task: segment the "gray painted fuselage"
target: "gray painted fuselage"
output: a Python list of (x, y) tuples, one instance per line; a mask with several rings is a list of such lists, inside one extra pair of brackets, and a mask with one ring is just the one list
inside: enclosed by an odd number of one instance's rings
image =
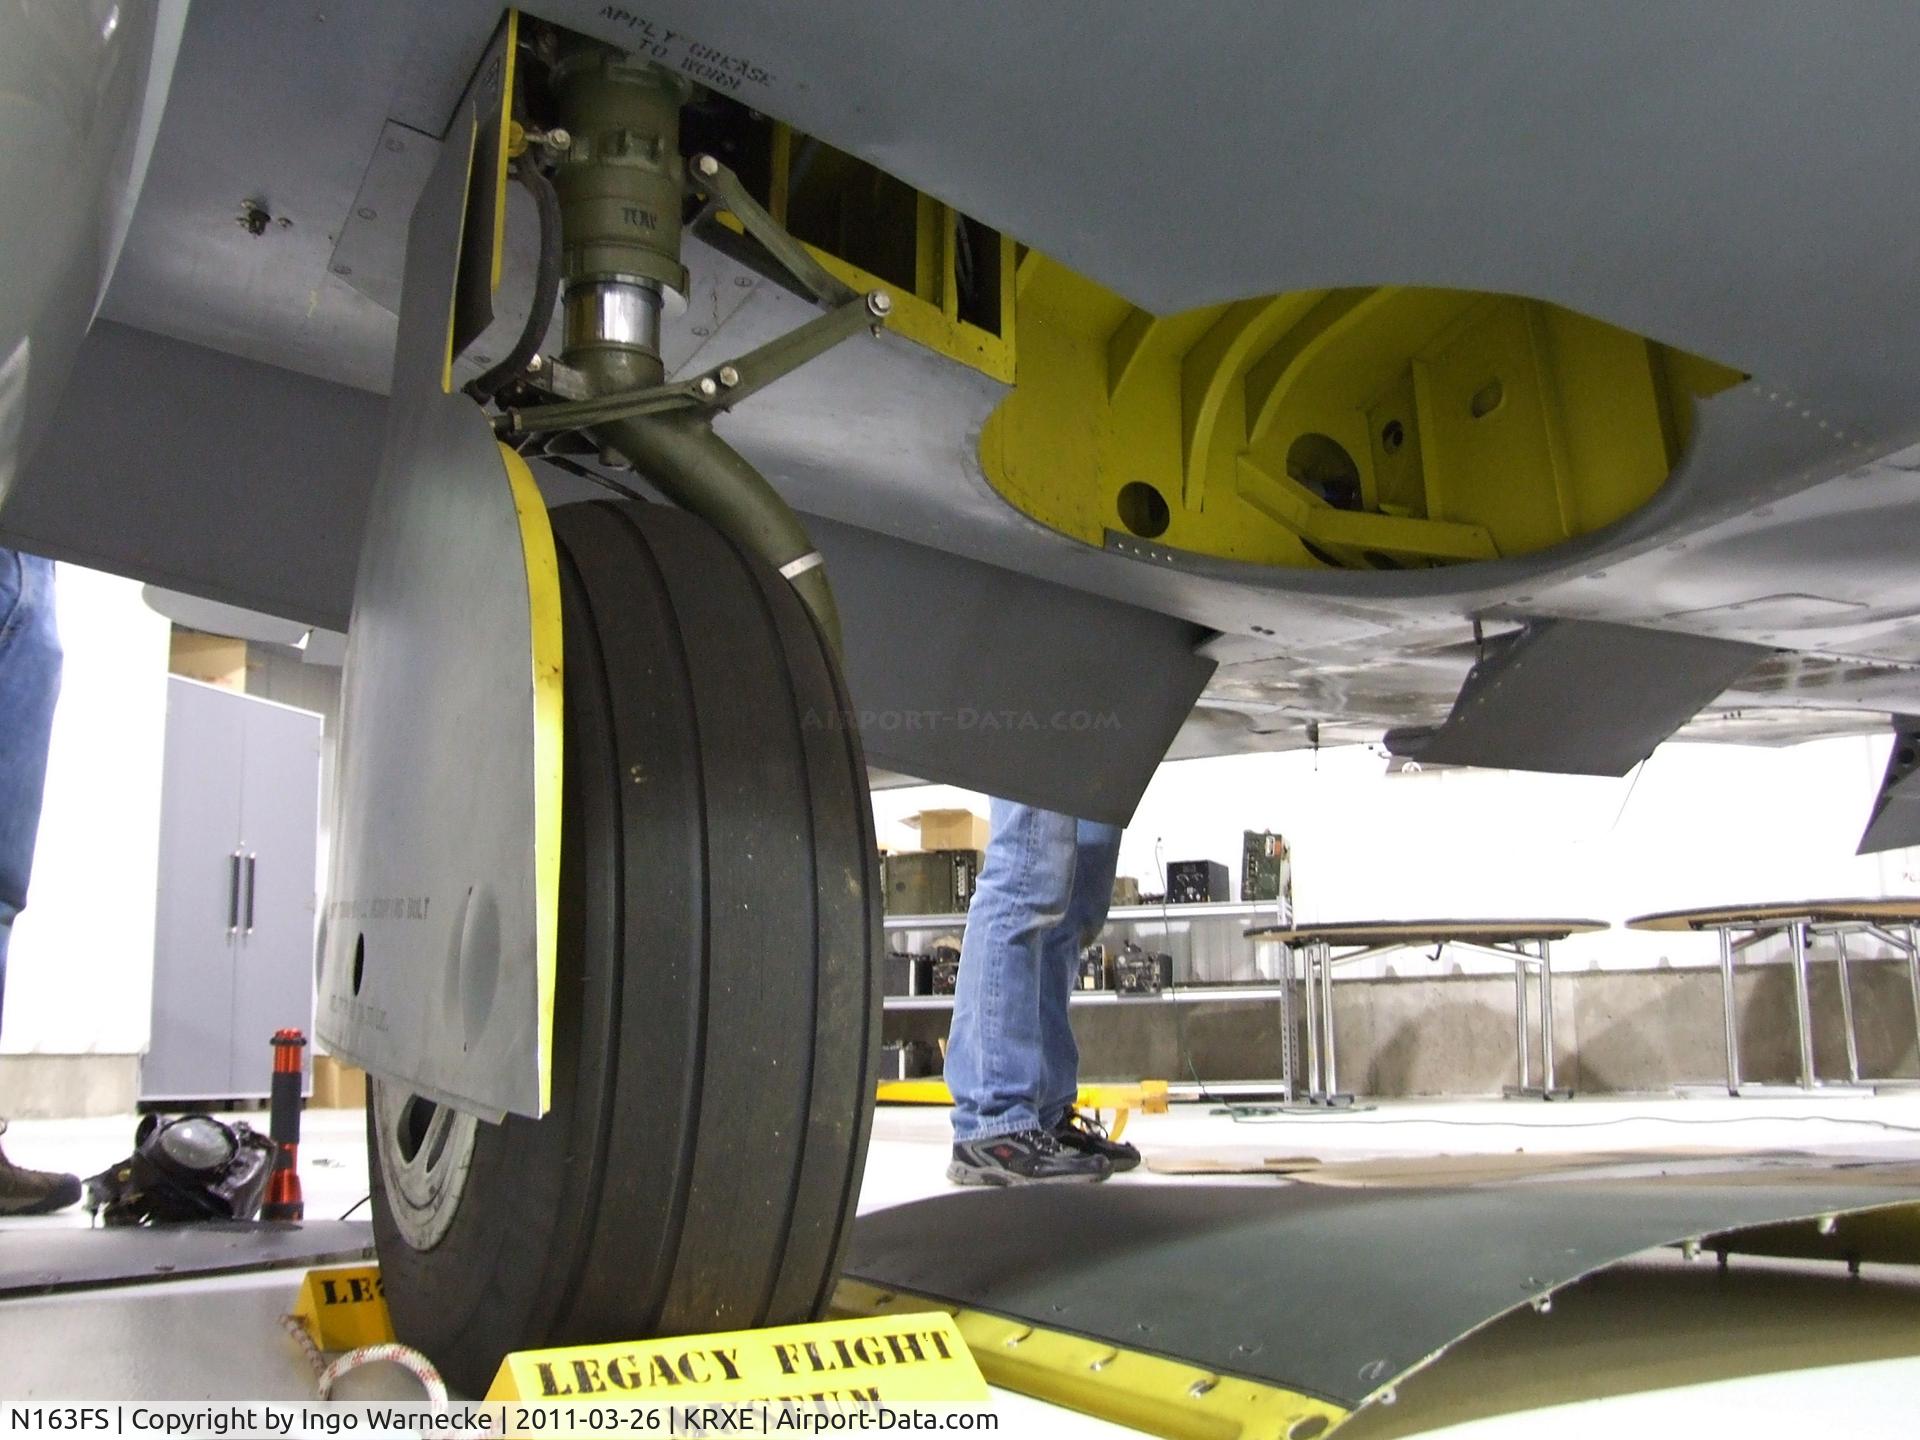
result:
[[(1159, 313), (1267, 293), (1341, 285), (1417, 283), (1545, 298), (1740, 368), (1754, 379), (1701, 404), (1691, 448), (1653, 502), (1610, 527), (1540, 554), (1440, 569), (1363, 572), (1259, 567), (1127, 545), (1088, 546), (1049, 532), (1005, 504), (982, 477), (976, 438), (1004, 388), (893, 335), (842, 347), (726, 417), (719, 427), (802, 510), (861, 536), (863, 575), (917, 564), (927, 548), (1008, 573), (1007, 610), (974, 616), (978, 647), (1028, 671), (1027, 706), (1074, 710), (1072, 670), (1039, 644), (1012, 644), (1027, 576), (1107, 603), (1083, 643), (1134, 657), (1143, 691), (1196, 642), (1218, 666), (1180, 753), (1296, 745), (1442, 722), (1478, 654), (1474, 639), (1546, 619), (1601, 621), (1749, 644), (1770, 651), (1682, 732), (1767, 741), (1882, 727), (1887, 713), (1920, 714), (1920, 402), (1910, 378), (1920, 372), (1920, 193), (1903, 180), (1920, 135), (1907, 81), (1920, 44), (1920, 12), (1896, 4), (1694, 3), (1170, 7), (1140, 3), (913, 7), (835, 0), (808, 6), (549, 0), (536, 13), (659, 56), (755, 107), (874, 163)], [(390, 285), (415, 177), (499, 14), (486, 0), (339, 0), (324, 7), (195, 0), (147, 187), (111, 293), (44, 450), (0, 515), (4, 537), (311, 624), (343, 626), (393, 347)], [(804, 302), (708, 237), (688, 244), (693, 293), (667, 335), (669, 368), (711, 364), (805, 318)], [(927, 751), (924, 773), (995, 788), (1001, 769)], [(876, 667), (916, 629), (892, 620), (869, 637)], [(234, 222), (244, 200), (274, 217), (258, 236)], [(911, 769), (919, 751), (896, 743), (887, 763)]]

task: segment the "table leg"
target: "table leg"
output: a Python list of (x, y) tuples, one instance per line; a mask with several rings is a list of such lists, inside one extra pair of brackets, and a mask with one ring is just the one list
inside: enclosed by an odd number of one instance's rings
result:
[(1531, 1068), (1527, 1030), (1527, 1017), (1528, 1011), (1525, 960), (1516, 956), (1514, 963), (1515, 989), (1515, 1035), (1518, 1076), (1516, 1089), (1523, 1091), (1528, 1090)]
[(1320, 1068), (1316, 997), (1316, 978), (1315, 945), (1310, 941), (1303, 949), (1303, 1001), (1307, 1054), (1308, 1087), (1307, 1096), (1309, 1101), (1321, 1098)]
[(1280, 947), (1281, 969), (1279, 992), (1283, 1097), (1284, 1103), (1293, 1104), (1296, 1098), (1295, 1069), (1295, 1042), (1292, 999), (1295, 954), (1294, 947), (1283, 943)]
[(1331, 946), (1322, 941), (1319, 949), (1321, 968), (1320, 984), (1323, 1022), (1326, 1091), (1328, 1102), (1332, 1104), (1338, 1093), (1336, 1047), (1334, 1024)]
[(1909, 924), (1906, 928), (1908, 972), (1914, 1008), (1916, 1043), (1920, 1047), (1920, 940), (1913, 925)]
[(1858, 1084), (1860, 1080), (1860, 1068), (1854, 1010), (1850, 988), (1849, 950), (1847, 932), (1843, 929), (1836, 931), (1834, 937), (1837, 947), (1837, 974), (1840, 993), (1849, 1083)]
[(1794, 996), (1799, 1054), (1801, 1086), (1811, 1090), (1816, 1084), (1813, 1042), (1811, 1027), (1806, 924), (1797, 921), (1788, 925), (1794, 976)]
[(1734, 957), (1730, 931), (1724, 926), (1715, 928), (1719, 939), (1721, 980), (1725, 1033), (1725, 1044), (1728, 1092), (1737, 1096), (1741, 1084), (1735, 982)]
[(1543, 1096), (1551, 1098), (1556, 1088), (1555, 1073), (1555, 1052), (1553, 1026), (1553, 1001), (1549, 943), (1543, 940), (1536, 942), (1540, 973), (1541, 1038), (1543, 1073)]

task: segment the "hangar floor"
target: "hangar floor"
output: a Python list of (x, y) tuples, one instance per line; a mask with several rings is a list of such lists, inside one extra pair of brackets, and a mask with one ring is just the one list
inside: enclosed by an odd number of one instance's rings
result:
[[(1362, 1411), (1340, 1430), (1343, 1439), (1440, 1433), (1489, 1440), (1551, 1424), (1555, 1435), (1732, 1433), (1798, 1435), (1839, 1418), (1851, 1436), (1911, 1435), (1913, 1400), (1920, 1395), (1920, 1273), (1871, 1264), (1854, 1280), (1841, 1267), (1735, 1258), (1728, 1272), (1657, 1251), (1567, 1290), (1547, 1314), (1513, 1314), (1454, 1347), (1441, 1362), (1402, 1385), (1396, 1405)], [(1201, 1103), (1134, 1119), (1129, 1134), (1155, 1163), (1316, 1158), (1325, 1162), (1583, 1152), (1780, 1151), (1920, 1161), (1920, 1094), (1865, 1099), (1599, 1100), (1550, 1105), (1522, 1101), (1398, 1102), (1359, 1114), (1237, 1120)], [(286, 1270), (0, 1302), (0, 1354), (22, 1387), (15, 1398), (303, 1398), (311, 1394), (311, 1371), (276, 1322), (292, 1301), (293, 1279)], [(947, 1117), (941, 1109), (885, 1108), (878, 1115), (861, 1204), (863, 1212), (943, 1193)], [(357, 1112), (310, 1111), (303, 1126), (302, 1177), (310, 1217), (338, 1217), (365, 1194), (365, 1156)], [(7, 1147), (25, 1163), (93, 1172), (126, 1153), (133, 1129), (129, 1116), (75, 1121), (15, 1122)], [(1121, 1434), (1115, 1427), (1002, 1391), (1003, 1434)], [(34, 1220), (0, 1221), (0, 1251), (31, 1245), (33, 1231), (87, 1224), (80, 1210)], [(405, 1378), (361, 1371), (361, 1394), (408, 1395)], [(1181, 1184), (1180, 1178), (1142, 1170), (1113, 1184)], [(1210, 1183), (1281, 1185), (1274, 1176), (1212, 1177)], [(1274, 1305), (1287, 1304), (1281, 1266)]]

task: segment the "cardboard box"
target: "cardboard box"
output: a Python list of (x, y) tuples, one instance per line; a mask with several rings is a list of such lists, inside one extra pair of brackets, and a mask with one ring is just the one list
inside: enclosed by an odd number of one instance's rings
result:
[(989, 821), (965, 809), (925, 809), (907, 820), (906, 824), (918, 826), (920, 833), (920, 847), (923, 851), (950, 850), (985, 851), (989, 836)]
[(365, 1071), (329, 1055), (314, 1056), (313, 1065), (313, 1086), (309, 1106), (313, 1108), (342, 1109), (362, 1109), (366, 1104), (367, 1084)]
[(244, 640), (186, 630), (176, 627), (172, 632), (169, 662), (169, 672), (187, 678), (244, 693), (247, 687), (247, 646)]

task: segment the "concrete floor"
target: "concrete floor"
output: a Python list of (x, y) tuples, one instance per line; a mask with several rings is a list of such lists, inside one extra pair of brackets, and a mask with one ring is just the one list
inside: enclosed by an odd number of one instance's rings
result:
[[(1911, 1436), (1920, 1389), (1920, 1276), (1881, 1266), (1850, 1282), (1839, 1269), (1738, 1260), (1726, 1276), (1666, 1253), (1635, 1261), (1564, 1293), (1547, 1316), (1528, 1312), (1494, 1323), (1403, 1386), (1395, 1406), (1363, 1412), (1340, 1433), (1355, 1440), (1430, 1433), (1489, 1440), (1521, 1433), (1567, 1435), (1802, 1434), (1840, 1419), (1849, 1436)], [(1920, 1093), (1859, 1099), (1608, 1099), (1549, 1105), (1528, 1101), (1398, 1102), (1359, 1114), (1239, 1122), (1200, 1103), (1133, 1120), (1129, 1134), (1152, 1158), (1313, 1156), (1326, 1159), (1584, 1150), (1785, 1149), (1920, 1161)], [(0, 1390), (6, 1398), (303, 1398), (311, 1394), (311, 1372), (274, 1322), (291, 1302), (295, 1279), (283, 1272), (0, 1303)], [(888, 1107), (878, 1113), (861, 1206), (864, 1211), (944, 1192), (945, 1111)], [(303, 1125), (302, 1178), (310, 1216), (341, 1216), (367, 1192), (360, 1115), (312, 1110)], [(88, 1173), (126, 1154), (134, 1120), (16, 1121), (4, 1143), (18, 1162)], [(1117, 1428), (1002, 1392), (1003, 1434), (1118, 1435)], [(48, 1218), (0, 1221), (0, 1246), (31, 1245), (35, 1229), (88, 1223), (80, 1210)], [(405, 1385), (364, 1372), (373, 1393), (407, 1395)], [(1182, 1183), (1142, 1171), (1111, 1183)], [(1245, 1176), (1232, 1183), (1276, 1185), (1272, 1177)]]

